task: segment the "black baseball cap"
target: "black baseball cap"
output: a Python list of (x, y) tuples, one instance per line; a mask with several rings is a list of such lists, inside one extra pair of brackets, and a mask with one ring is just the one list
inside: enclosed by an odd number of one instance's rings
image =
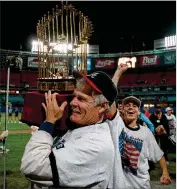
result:
[(96, 91), (104, 96), (108, 101), (111, 105), (116, 99), (117, 95), (118, 94), (117, 89), (111, 78), (105, 73), (101, 71), (93, 72), (93, 73), (88, 75), (84, 75), (84, 74), (78, 71), (73, 71), (73, 75), (76, 80), (80, 78), (84, 78), (91, 87)]
[(135, 103), (140, 109), (141, 105), (141, 101), (137, 98), (133, 96), (130, 96), (123, 99), (123, 105), (130, 103)]

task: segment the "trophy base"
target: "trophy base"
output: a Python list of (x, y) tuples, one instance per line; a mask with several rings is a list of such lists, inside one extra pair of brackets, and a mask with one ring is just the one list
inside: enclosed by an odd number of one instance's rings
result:
[(49, 90), (58, 92), (66, 93), (70, 92), (69, 93), (73, 92), (74, 88), (75, 90), (76, 80), (72, 78), (39, 78), (38, 81), (38, 90), (41, 91), (47, 91)]
[[(25, 123), (30, 126), (33, 125), (34, 125), (39, 127), (42, 122), (46, 119), (45, 114), (44, 108), (42, 107), (42, 103), (45, 103), (45, 98), (44, 93), (38, 92), (27, 92), (25, 95), (24, 100), (24, 104), (22, 112), (21, 122)], [(55, 125), (55, 129), (62, 131), (63, 131), (67, 130), (66, 119), (70, 118), (69, 117), (69, 106), (67, 106), (64, 111), (62, 118), (58, 121), (57, 121)], [(70, 94), (66, 94), (58, 94), (56, 97), (58, 104), (59, 105), (60, 105), (65, 101), (69, 102), (67, 103), (69, 104), (72, 99), (72, 95)]]

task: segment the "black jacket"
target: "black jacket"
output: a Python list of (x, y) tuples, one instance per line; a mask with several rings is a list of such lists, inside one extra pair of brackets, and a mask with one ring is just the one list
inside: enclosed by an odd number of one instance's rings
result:
[(160, 125), (164, 125), (163, 126), (169, 136), (169, 128), (168, 121), (165, 115), (162, 113), (162, 116), (160, 120), (159, 121), (161, 122), (157, 122), (158, 119), (156, 115), (154, 114), (155, 113), (151, 114), (150, 118), (149, 118), (152, 123), (154, 124), (154, 128), (156, 128)]

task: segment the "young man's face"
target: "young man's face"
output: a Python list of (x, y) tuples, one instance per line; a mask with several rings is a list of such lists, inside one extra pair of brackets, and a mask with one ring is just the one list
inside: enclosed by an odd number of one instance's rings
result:
[(96, 120), (99, 120), (100, 112), (99, 113), (100, 107), (101, 106), (94, 106), (94, 100), (93, 96), (88, 95), (77, 89), (76, 89), (73, 94), (73, 99), (70, 104), (71, 105), (72, 113), (70, 117), (70, 120), (78, 125), (89, 125), (93, 124), (97, 122)]
[(139, 113), (139, 107), (134, 103), (130, 102), (128, 103), (123, 106), (124, 120), (130, 122), (135, 121), (133, 120), (137, 120)]

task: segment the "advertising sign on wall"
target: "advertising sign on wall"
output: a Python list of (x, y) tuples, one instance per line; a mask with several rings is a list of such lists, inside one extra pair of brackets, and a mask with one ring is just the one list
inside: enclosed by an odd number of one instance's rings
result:
[(115, 59), (111, 58), (98, 58), (100, 59), (96, 59), (95, 66), (96, 69), (114, 69), (115, 67)]
[[(91, 69), (91, 58), (87, 58), (87, 70), (90, 71)], [(81, 61), (82, 60), (78, 59), (78, 69), (79, 71), (81, 68)], [(76, 70), (77, 68), (76, 62), (76, 58), (74, 58), (74, 70)]]
[(165, 54), (164, 57), (164, 64), (176, 64), (176, 53), (167, 53), (169, 54)]
[(141, 57), (140, 58), (139, 60), (140, 66), (147, 66), (158, 65), (160, 62), (160, 56), (156, 55), (150, 55)]
[(28, 65), (26, 66), (33, 68), (38, 68), (38, 57), (28, 57)]
[[(28, 68), (38, 68), (38, 57), (28, 57), (28, 66), (27, 64)], [(62, 64), (67, 62), (65, 58), (61, 58), (57, 59), (59, 58), (55, 58), (50, 61), (53, 62), (55, 61), (55, 68), (57, 68), (62, 65), (64, 65)], [(46, 61), (47, 60), (44, 60), (44, 64)]]

